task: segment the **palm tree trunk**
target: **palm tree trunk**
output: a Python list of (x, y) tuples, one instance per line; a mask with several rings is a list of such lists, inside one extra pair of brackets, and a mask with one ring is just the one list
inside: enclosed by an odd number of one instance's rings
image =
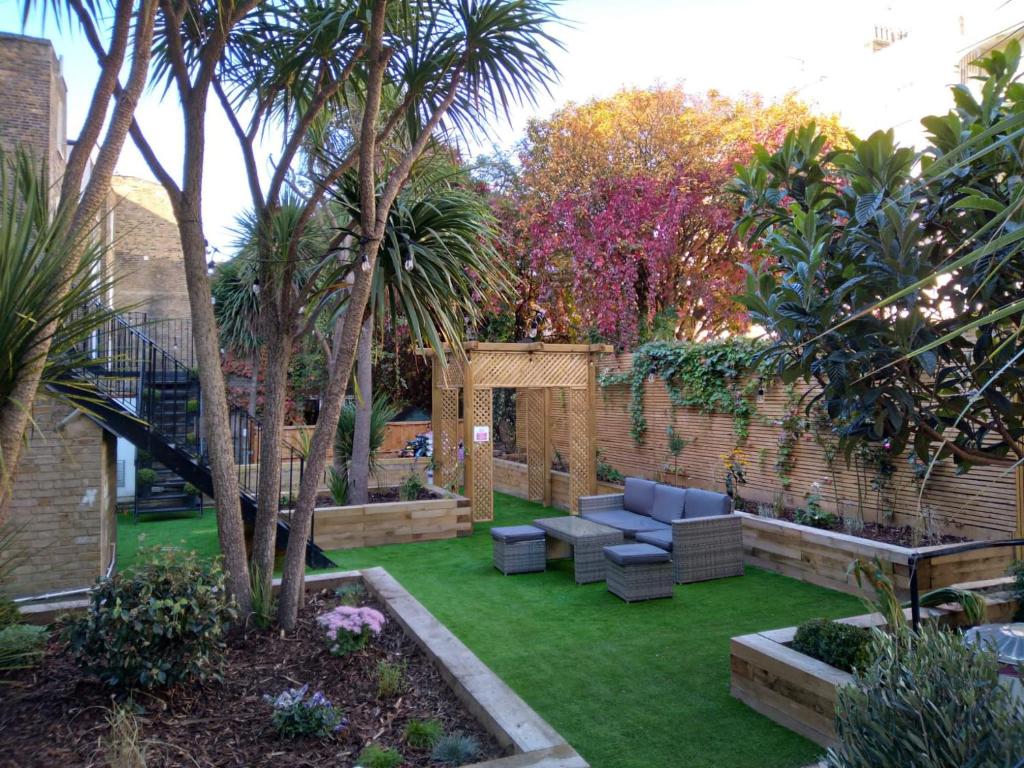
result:
[(356, 360), (356, 377), (360, 398), (357, 402), (354, 426), (350, 487), (350, 503), (356, 505), (368, 503), (370, 467), (370, 433), (373, 403), (372, 378), (372, 356), (373, 326), (372, 313), (368, 309), (361, 328)]
[(251, 373), (249, 387), (247, 411), (250, 418), (255, 419), (257, 411), (258, 390), (259, 376), (259, 367), (260, 357), (258, 352), (254, 351), (251, 357)]

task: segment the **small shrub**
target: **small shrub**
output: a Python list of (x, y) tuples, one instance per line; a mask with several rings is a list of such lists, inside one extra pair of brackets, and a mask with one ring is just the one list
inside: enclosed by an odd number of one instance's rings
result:
[(8, 598), (0, 596), (0, 629), (13, 625), (21, 620), (21, 614), (16, 604)]
[(867, 669), (856, 674), (854, 684), (839, 688), (836, 707), (837, 745), (829, 750), (825, 764), (831, 768), (872, 768), (876, 766), (898, 766), (902, 768), (1000, 768), (1019, 764), (1024, 742), (1024, 702), (1016, 698), (1009, 687), (999, 682), (999, 661), (992, 651), (964, 644), (960, 634), (925, 625), (918, 634), (904, 629), (891, 635), (876, 633), (872, 650), (876, 661)]
[(624, 476), (603, 458), (601, 450), (597, 449), (596, 472), (597, 479), (602, 482), (621, 485), (624, 481)]
[(349, 483), (347, 471), (338, 472), (335, 468), (330, 467), (327, 474), (328, 487), (332, 498), (335, 504), (339, 506), (344, 506), (348, 504), (349, 494)]
[(200, 408), (200, 404), (198, 399), (189, 399), (186, 403), (186, 413), (191, 414), (197, 414)]
[(348, 584), (343, 584), (335, 589), (335, 594), (341, 604), (351, 606), (357, 606), (366, 599), (366, 591), (364, 586), (359, 582), (353, 582)]
[(44, 651), (48, 633), (45, 627), (22, 624), (12, 624), (0, 630), (0, 670), (8, 670), (24, 668), (31, 666), (38, 662)]
[(136, 481), (138, 485), (145, 487), (153, 485), (157, 479), (157, 475), (156, 471), (147, 467), (137, 469), (136, 476)]
[(371, 638), (380, 634), (386, 621), (384, 615), (375, 609), (367, 607), (340, 606), (318, 617), (317, 622), (325, 629), (330, 651), (333, 655), (342, 656), (365, 647)]
[(378, 689), (378, 698), (385, 699), (393, 698), (400, 694), (405, 687), (405, 664), (385, 661), (380, 661), (377, 666), (376, 672)]
[(62, 635), (71, 654), (82, 667), (110, 686), (151, 688), (218, 677), (225, 648), (225, 631), (237, 618), (236, 606), (226, 596), (224, 575), (219, 565), (176, 550), (143, 550), (141, 566), (99, 582), (91, 594), (89, 609), (85, 615), (69, 621)]
[(871, 662), (870, 651), (872, 639), (871, 631), (867, 629), (824, 619), (812, 619), (799, 626), (791, 646), (795, 650), (848, 672), (865, 668)]
[(410, 748), (420, 750), (432, 749), (443, 735), (442, 723), (435, 719), (428, 720), (411, 720), (406, 726), (404, 734), (404, 741)]
[(820, 502), (820, 491), (817, 483), (813, 483), (810, 491), (805, 498), (805, 507), (797, 509), (794, 514), (794, 521), (799, 524), (822, 529), (830, 529), (836, 524), (836, 516), (822, 508)]
[(307, 736), (326, 738), (340, 731), (347, 726), (347, 721), (322, 692), (318, 691), (307, 698), (308, 684), (296, 689), (288, 689), (274, 697), (264, 694), (264, 700), (273, 707), (271, 722), (281, 737), (290, 739)]
[(419, 498), (420, 492), (424, 490), (424, 485), (417, 473), (411, 472), (405, 479), (399, 487), (399, 498), (404, 501), (412, 501)]
[(183, 487), (183, 493), (188, 496), (195, 497), (201, 496), (201, 490), (195, 485), (190, 482), (186, 482)]
[(459, 766), (472, 762), (480, 753), (480, 744), (474, 737), (457, 732), (442, 736), (435, 745), (431, 754), (431, 759), (443, 765), (452, 766)]
[(392, 748), (386, 748), (375, 744), (371, 744), (364, 748), (357, 759), (357, 765), (363, 768), (396, 768), (401, 765), (404, 759), (402, 755), (396, 750)]

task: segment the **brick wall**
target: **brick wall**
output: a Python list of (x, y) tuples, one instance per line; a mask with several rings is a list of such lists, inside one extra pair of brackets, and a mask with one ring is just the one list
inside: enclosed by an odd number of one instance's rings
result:
[(52, 44), (46, 40), (4, 33), (0, 33), (0, 144), (8, 151), (19, 145), (32, 152), (38, 161), (48, 163), (51, 183), (56, 184), (63, 170), (67, 150), (65, 109), (66, 89)]
[(116, 453), (115, 439), (82, 414), (49, 399), (40, 399), (33, 410), (35, 426), (22, 456), (15, 482), (11, 510), (11, 522), (17, 531), (16, 550), (23, 559), (13, 575), (12, 595), (17, 596), (88, 586), (107, 568), (115, 533)]
[(157, 183), (139, 178), (115, 176), (112, 185), (114, 227), (113, 274), (119, 279), (113, 290), (115, 307), (122, 308), (134, 304), (133, 311), (146, 312), (150, 319), (169, 320), (188, 319), (190, 313), (179, 234), (170, 201), (163, 187)]

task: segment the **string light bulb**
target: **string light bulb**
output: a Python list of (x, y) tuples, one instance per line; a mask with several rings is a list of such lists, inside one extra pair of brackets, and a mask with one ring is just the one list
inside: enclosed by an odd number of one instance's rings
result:
[(254, 295), (259, 296), (260, 292), (260, 283), (258, 278), (255, 278), (252, 285), (252, 291)]
[(369, 273), (371, 269), (371, 265), (368, 257), (364, 254), (362, 259), (361, 268), (364, 273)]

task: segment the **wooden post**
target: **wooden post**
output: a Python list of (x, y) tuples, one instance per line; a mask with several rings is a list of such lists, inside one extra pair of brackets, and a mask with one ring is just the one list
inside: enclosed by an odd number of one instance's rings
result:
[(553, 459), (553, 448), (551, 436), (551, 425), (552, 409), (551, 405), (552, 389), (548, 387), (543, 389), (543, 431), (543, 501), (544, 505), (550, 507), (552, 503), (551, 471)]
[(473, 481), (472, 428), (475, 415), (473, 411), (474, 392), (472, 368), (473, 364), (471, 354), (463, 365), (463, 384), (462, 388), (464, 428), (463, 433), (464, 455), (464, 494), (470, 501), (474, 519), (476, 519), (475, 490)]
[(597, 367), (591, 356), (588, 367), (588, 394), (587, 398), (588, 420), (588, 434), (587, 439), (590, 456), (590, 467), (588, 483), (588, 492), (591, 496), (597, 493), (597, 416), (596, 412), (597, 394), (597, 385), (596, 381)]

